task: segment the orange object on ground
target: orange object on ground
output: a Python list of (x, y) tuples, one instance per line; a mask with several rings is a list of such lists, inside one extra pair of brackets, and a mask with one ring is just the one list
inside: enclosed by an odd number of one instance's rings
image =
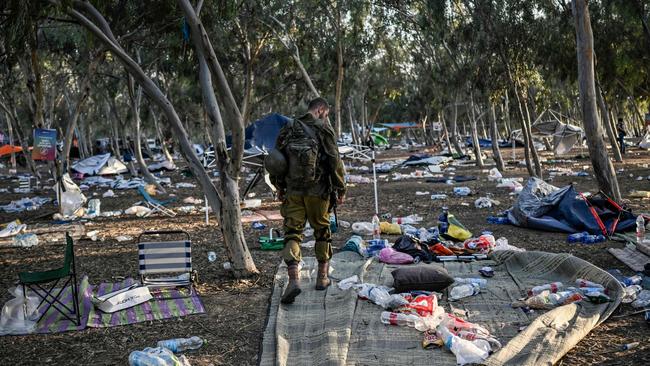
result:
[(434, 254), (439, 255), (454, 255), (455, 253), (441, 243), (437, 243), (437, 244), (430, 246), (429, 248)]

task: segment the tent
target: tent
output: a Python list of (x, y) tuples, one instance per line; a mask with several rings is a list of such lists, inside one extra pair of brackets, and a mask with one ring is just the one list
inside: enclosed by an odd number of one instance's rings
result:
[(421, 127), (418, 123), (414, 122), (402, 122), (400, 123), (379, 123), (379, 125), (398, 131), (401, 129), (419, 128)]
[[(568, 153), (575, 145), (580, 143), (584, 134), (583, 129), (577, 126), (561, 122), (561, 118), (567, 119), (569, 118), (551, 110), (545, 110), (531, 126), (531, 132), (533, 136), (539, 138), (552, 137), (553, 141), (553, 154), (560, 155)], [(523, 141), (523, 135), (521, 129), (512, 131), (511, 138), (519, 141)]]
[(385, 137), (377, 133), (370, 133), (371, 136), (375, 145), (380, 147), (389, 145), (388, 139)]
[(9, 155), (13, 152), (14, 153), (18, 153), (22, 151), (22, 147), (18, 146), (8, 145), (8, 144), (0, 147), (0, 157), (4, 157), (5, 155)]
[[(492, 146), (492, 140), (490, 139), (484, 139), (480, 138), (478, 139), (480, 148), (491, 148)], [(502, 141), (504, 140), (500, 141), (499, 142), (499, 146), (500, 148), (504, 148), (511, 147), (512, 143), (508, 141)], [(469, 147), (473, 147), (472, 137), (470, 136), (466, 136), (466, 146)], [(515, 146), (523, 146), (523, 144), (518, 144)]]
[(609, 236), (615, 232), (621, 232), (633, 230), (636, 224), (634, 215), (630, 212), (623, 209), (609, 198), (598, 195), (587, 197), (577, 192), (572, 184), (561, 188), (556, 187), (536, 178), (530, 178), (512, 208), (508, 210), (508, 218), (515, 225), (545, 231), (574, 233), (586, 231), (592, 234), (604, 234)]
[(127, 167), (120, 161), (111, 156), (108, 152), (107, 154), (97, 155), (91, 157), (77, 162), (72, 165), (72, 169), (80, 173), (87, 175), (107, 175), (120, 174), (128, 171)]
[(254, 122), (245, 129), (245, 149), (258, 149), (263, 151), (267, 151), (275, 147), (275, 143), (278, 135), (281, 129), (291, 118), (275, 113), (268, 115), (261, 119)]

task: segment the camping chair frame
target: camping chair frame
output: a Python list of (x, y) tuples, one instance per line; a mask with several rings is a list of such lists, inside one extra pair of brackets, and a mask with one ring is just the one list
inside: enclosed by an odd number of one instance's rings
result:
[(172, 210), (164, 206), (174, 201), (174, 199), (163, 201), (159, 201), (153, 198), (148, 194), (143, 186), (138, 186), (138, 191), (143, 197), (144, 203), (152, 210), (143, 216), (147, 217), (156, 212), (159, 212), (169, 217), (173, 217), (177, 214)]
[[(38, 295), (41, 299), (37, 309), (47, 302), (47, 306), (37, 321), (37, 323), (47, 314), (50, 308), (56, 309), (59, 313), (72, 322), (77, 326), (81, 326), (78, 286), (77, 282), (74, 249), (74, 245), (72, 237), (66, 232), (65, 236), (66, 240), (66, 244), (64, 266), (60, 268), (52, 270), (39, 272), (23, 272), (19, 273), (20, 283), (22, 287), (24, 296), (27, 296), (26, 288), (28, 288)], [(59, 297), (68, 285), (71, 285), (73, 308), (71, 309), (60, 300)], [(65, 279), (60, 289), (54, 294), (53, 294), (62, 279)], [(48, 289), (45, 284), (54, 282)]]
[[(341, 158), (344, 158), (354, 160), (358, 160), (364, 162), (369, 162), (373, 159), (370, 155), (372, 150), (370, 147), (362, 145), (354, 144), (341, 144), (338, 145)], [(347, 148), (345, 147), (353, 149), (350, 151), (341, 151), (341, 148)]]
[(610, 228), (606, 227), (598, 214), (595, 208), (589, 199), (590, 197), (586, 197), (580, 191), (579, 194), (584, 201), (604, 235), (609, 238), (614, 234), (619, 223), (623, 212), (625, 209), (621, 206), (615, 201), (608, 196), (602, 191), (600, 191), (591, 197), (600, 196), (617, 211), (617, 217), (612, 223)]
[[(189, 286), (191, 290), (197, 279), (197, 272), (192, 269), (191, 258), (191, 239), (189, 233), (183, 230), (171, 230), (167, 231), (144, 231), (139, 235), (136, 243), (138, 247), (139, 274), (143, 285), (154, 288), (167, 287), (176, 287)], [(185, 240), (181, 241), (154, 241), (142, 242), (143, 237), (158, 235), (175, 235), (178, 234), (185, 236)], [(189, 274), (189, 280), (177, 278), (148, 278), (147, 275), (154, 274), (170, 274), (173, 273)]]

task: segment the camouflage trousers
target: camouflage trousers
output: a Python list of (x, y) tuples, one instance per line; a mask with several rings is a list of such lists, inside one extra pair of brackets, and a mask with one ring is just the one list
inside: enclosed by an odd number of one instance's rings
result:
[(319, 196), (288, 195), (283, 202), (281, 209), (281, 213), (284, 219), (284, 241), (283, 258), (286, 263), (298, 262), (302, 259), (300, 245), (303, 239), (303, 231), (307, 220), (314, 230), (315, 244), (315, 253), (316, 257), (319, 262), (328, 261), (332, 255), (330, 226), (328, 209), (329, 207), (329, 199), (324, 199)]

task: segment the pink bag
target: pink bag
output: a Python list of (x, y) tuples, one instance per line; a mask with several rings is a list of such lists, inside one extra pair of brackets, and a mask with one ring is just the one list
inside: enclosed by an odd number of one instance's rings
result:
[(409, 264), (414, 262), (414, 258), (408, 254), (396, 251), (392, 248), (385, 248), (380, 251), (379, 256), (379, 261), (390, 264)]

